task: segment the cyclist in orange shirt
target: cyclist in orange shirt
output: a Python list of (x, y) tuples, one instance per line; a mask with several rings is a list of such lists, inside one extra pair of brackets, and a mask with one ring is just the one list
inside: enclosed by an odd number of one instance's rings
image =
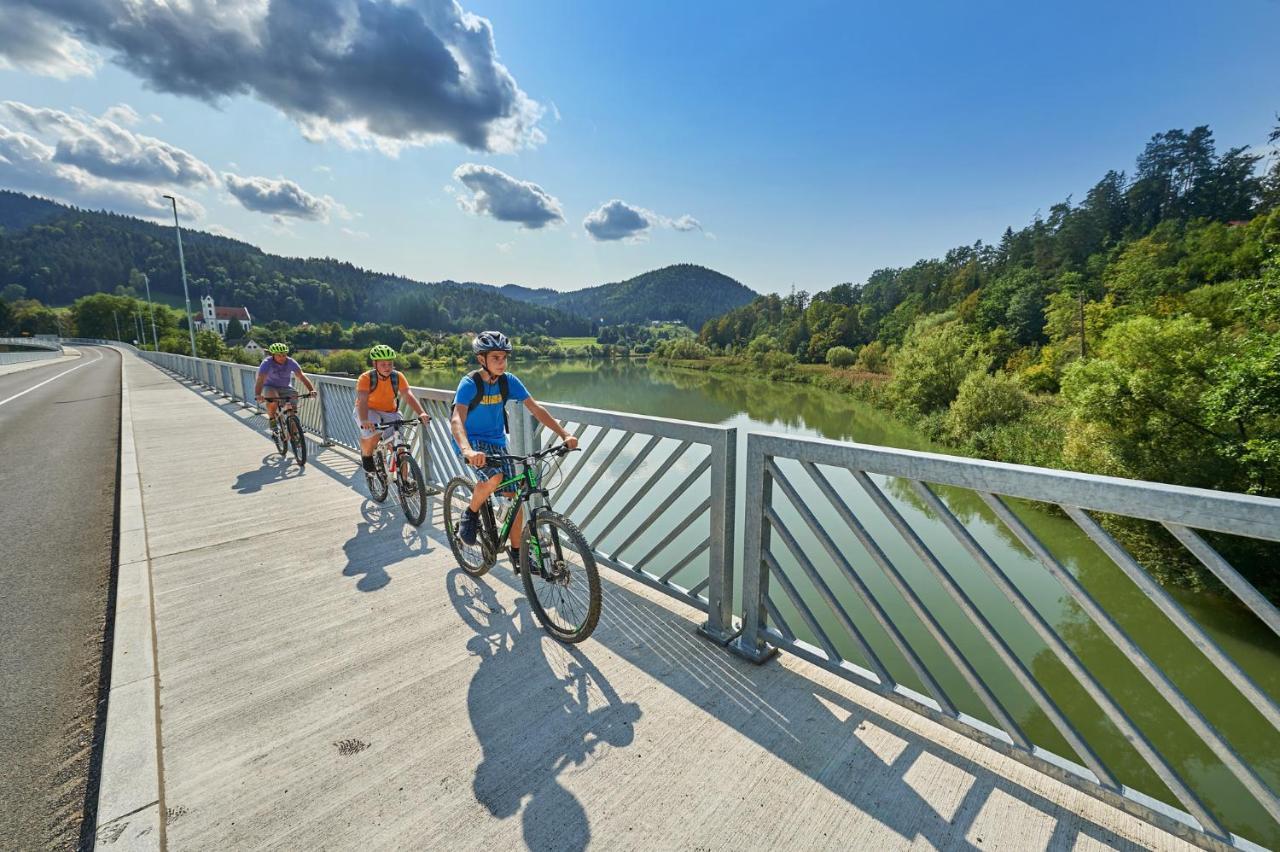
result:
[[(360, 375), (356, 385), (356, 400), (353, 415), (360, 432), (361, 453), (364, 470), (371, 472), (375, 470), (372, 456), (383, 429), (379, 428), (381, 424), (402, 419), (399, 410), (401, 388), (410, 388), (404, 374), (394, 369), (395, 350), (386, 345), (378, 344), (370, 349), (369, 356), (374, 368)], [(417, 398), (410, 391), (405, 398), (424, 425), (431, 419)]]

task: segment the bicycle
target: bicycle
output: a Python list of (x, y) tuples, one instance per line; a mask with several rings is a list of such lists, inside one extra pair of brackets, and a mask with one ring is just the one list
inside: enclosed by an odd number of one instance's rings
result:
[[(522, 472), (500, 484), (498, 493), (515, 490), (516, 494), (499, 526), (491, 500), (485, 500), (479, 511), (481, 525), (476, 545), (468, 545), (458, 537), (458, 525), (474, 494), (474, 482), (466, 476), (453, 477), (446, 485), (444, 503), (445, 527), (452, 550), (462, 570), (475, 578), (486, 574), (496, 563), (502, 541), (506, 540), (518, 511), (529, 503), (521, 544), (519, 572), (534, 615), (551, 636), (565, 643), (578, 643), (589, 637), (597, 624), (601, 609), (601, 587), (598, 570), (588, 542), (573, 522), (548, 508), (531, 505), (532, 496), (550, 497), (538, 465), (551, 456), (566, 456), (571, 450), (563, 444), (525, 456), (491, 453), (485, 455), (498, 462), (508, 460), (522, 467)], [(581, 568), (567, 560), (565, 550), (576, 552)]]
[(272, 437), (278, 452), (283, 458), (290, 449), (300, 468), (305, 465), (307, 458), (307, 449), (304, 431), (297, 415), (296, 400), (316, 396), (315, 391), (304, 394), (293, 393), (286, 397), (276, 397), (277, 405), (276, 417), (270, 424)]
[(381, 436), (373, 454), (374, 471), (364, 471), (371, 499), (380, 504), (387, 498), (391, 482), (395, 484), (398, 499), (409, 522), (416, 527), (424, 521), (427, 509), (426, 499), (428, 495), (438, 493), (437, 489), (428, 489), (420, 467), (409, 444), (403, 438), (400, 431), (402, 427), (423, 425), (420, 420), (399, 420), (378, 424), (375, 428), (382, 429)]

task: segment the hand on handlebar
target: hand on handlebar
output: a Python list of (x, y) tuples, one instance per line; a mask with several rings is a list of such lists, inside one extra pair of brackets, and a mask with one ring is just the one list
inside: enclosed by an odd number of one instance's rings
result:
[(485, 453), (480, 451), (471, 450), (463, 455), (468, 464), (478, 469), (484, 467), (486, 459)]
[(568, 435), (563, 440), (563, 444), (570, 450), (576, 449), (578, 447), (579, 441), (577, 437), (573, 435)]

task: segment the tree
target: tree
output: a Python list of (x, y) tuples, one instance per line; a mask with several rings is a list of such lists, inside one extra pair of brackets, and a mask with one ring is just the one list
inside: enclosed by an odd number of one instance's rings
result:
[(224, 336), (225, 340), (232, 341), (239, 340), (245, 336), (245, 331), (244, 327), (237, 318), (233, 317), (228, 321), (227, 329)]
[(833, 367), (843, 368), (852, 366), (857, 360), (857, 354), (850, 348), (843, 346), (835, 346), (826, 351), (826, 362)]
[(209, 330), (201, 330), (195, 334), (196, 350), (199, 357), (218, 360), (225, 360), (226, 349), (220, 337), (216, 332)]
[(900, 413), (917, 416), (944, 409), (955, 399), (963, 378), (975, 369), (986, 369), (988, 359), (983, 355), (960, 323), (956, 322), (930, 325), (922, 322), (914, 325), (894, 360), (894, 376), (887, 388), (889, 398)]

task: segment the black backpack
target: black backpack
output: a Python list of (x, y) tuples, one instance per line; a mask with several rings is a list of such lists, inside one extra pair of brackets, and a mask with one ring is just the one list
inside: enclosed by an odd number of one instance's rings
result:
[[(481, 404), (481, 400), (485, 392), (485, 384), (481, 376), (481, 370), (475, 370), (467, 375), (476, 386), (476, 394), (468, 405), (468, 415)], [(498, 383), (503, 409), (504, 431), (510, 433), (508, 418), (505, 405), (509, 398), (509, 385), (507, 375), (504, 373), (498, 377)]]
[[(399, 382), (399, 375), (397, 371), (393, 369), (390, 376), (393, 392), (396, 410), (400, 409)], [(377, 386), (380, 377), (376, 369), (366, 371), (370, 378), (369, 383), (369, 393), (371, 394)]]

